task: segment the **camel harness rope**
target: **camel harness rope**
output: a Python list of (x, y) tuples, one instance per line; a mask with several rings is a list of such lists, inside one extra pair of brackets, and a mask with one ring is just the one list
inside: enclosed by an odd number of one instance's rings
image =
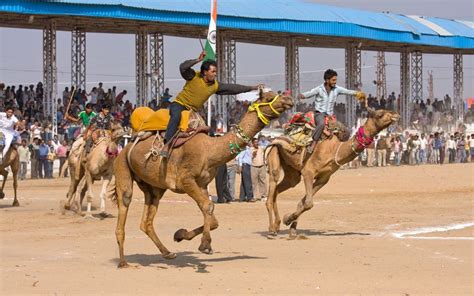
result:
[(276, 95), (270, 102), (262, 103), (256, 103), (256, 102), (249, 106), (248, 111), (256, 111), (257, 113), (258, 118), (260, 119), (263, 124), (268, 125), (270, 122), (270, 118), (269, 120), (270, 115), (266, 114), (260, 110), (260, 107), (268, 105), (271, 109), (274, 114), (278, 116), (280, 115), (280, 112), (279, 112), (273, 107), (273, 103), (279, 98), (279, 95)]

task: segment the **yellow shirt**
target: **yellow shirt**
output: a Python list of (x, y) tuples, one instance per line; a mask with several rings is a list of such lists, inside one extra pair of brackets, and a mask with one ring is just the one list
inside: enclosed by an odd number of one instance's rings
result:
[(197, 71), (193, 79), (186, 81), (182, 91), (177, 95), (176, 102), (186, 107), (195, 111), (199, 111), (203, 106), (210, 96), (216, 93), (218, 89), (218, 83), (216, 79), (213, 84), (208, 84), (201, 75), (199, 71)]

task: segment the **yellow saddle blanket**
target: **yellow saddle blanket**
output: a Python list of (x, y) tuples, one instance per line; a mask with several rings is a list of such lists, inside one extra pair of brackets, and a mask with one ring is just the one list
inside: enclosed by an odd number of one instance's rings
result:
[[(145, 131), (159, 131), (166, 130), (170, 119), (170, 113), (168, 109), (161, 109), (154, 111), (148, 107), (139, 107), (134, 110), (131, 115), (130, 119), (130, 123), (132, 128), (134, 132)], [(190, 111), (186, 110), (182, 112), (181, 121), (179, 127), (180, 131), (186, 131), (189, 123)]]

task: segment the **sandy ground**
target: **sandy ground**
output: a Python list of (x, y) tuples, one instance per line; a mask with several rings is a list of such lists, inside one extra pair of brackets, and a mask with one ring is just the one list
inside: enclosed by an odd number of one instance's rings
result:
[[(143, 204), (142, 195), (136, 187), (126, 228), (125, 253), (131, 268), (118, 270), (118, 250), (114, 234), (116, 219), (88, 220), (69, 213), (62, 215), (58, 209), (59, 202), (65, 195), (69, 180), (21, 181), (20, 186), (20, 208), (11, 208), (11, 182), (7, 182), (7, 198), (0, 201), (1, 269), (0, 295), (44, 294), (49, 295), (245, 295), (249, 294), (286, 295), (326, 295), (330, 294), (409, 295), (433, 294), (446, 295), (474, 295), (474, 212), (474, 163), (437, 166), (369, 168), (339, 171), (315, 198), (315, 207), (299, 219), (299, 239), (289, 240), (286, 226), (277, 240), (266, 239), (267, 213), (263, 202), (250, 204), (246, 203), (217, 204), (215, 212), (221, 226), (212, 232), (214, 255), (205, 255), (197, 251), (201, 238), (179, 243), (172, 241), (173, 233), (180, 228), (194, 228), (202, 223), (202, 217), (197, 207), (189, 197), (168, 192), (160, 206), (155, 223), (158, 234), (165, 245), (179, 256), (172, 261), (164, 260), (149, 238), (139, 230), (139, 221)], [(280, 214), (295, 210), (297, 200), (303, 196), (303, 184), (279, 197)], [(108, 202), (108, 210), (116, 217), (116, 208)]]

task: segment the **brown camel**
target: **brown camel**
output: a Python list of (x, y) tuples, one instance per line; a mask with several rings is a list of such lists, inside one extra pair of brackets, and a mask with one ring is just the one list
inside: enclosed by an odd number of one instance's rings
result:
[(65, 208), (69, 209), (72, 199), (80, 194), (80, 198), (78, 202), (77, 210), (78, 214), (82, 215), (82, 202), (85, 195), (87, 195), (87, 211), (86, 215), (88, 218), (92, 217), (91, 212), (91, 204), (93, 197), (92, 184), (97, 180), (103, 179), (104, 181), (100, 196), (100, 214), (105, 217), (108, 216), (105, 210), (105, 199), (106, 195), (110, 197), (113, 192), (106, 193), (106, 189), (113, 175), (113, 167), (114, 161), (118, 153), (118, 143), (125, 132), (121, 124), (117, 122), (112, 123), (111, 133), (107, 132), (100, 137), (89, 153), (81, 158), (81, 153), (82, 149), (72, 151), (68, 159), (71, 177), (71, 183), (68, 194), (68, 199)]
[[(369, 116), (366, 122), (353, 137), (343, 143), (335, 136), (318, 143), (312, 154), (302, 164), (300, 154), (296, 153), (291, 153), (284, 149), (284, 145), (278, 144), (270, 146), (267, 159), (270, 178), (269, 183), (269, 192), (266, 204), (269, 217), (269, 238), (275, 237), (280, 229), (281, 220), (278, 212), (277, 201), (277, 195), (297, 185), (302, 178), (304, 182), (306, 194), (298, 204), (295, 212), (284, 216), (283, 221), (285, 225), (290, 226), (290, 238), (296, 238), (296, 228), (298, 220), (301, 214), (313, 207), (313, 197), (320, 189), (326, 185), (332, 174), (336, 172), (342, 165), (351, 161), (361, 153), (375, 135), (399, 119), (399, 115), (395, 112), (384, 110), (374, 110), (369, 108)], [(284, 178), (279, 182), (281, 169), (284, 173)]]
[(3, 178), (2, 186), (0, 192), (0, 199), (4, 198), (5, 194), (3, 190), (8, 176), (8, 172), (5, 168), (10, 167), (12, 171), (13, 177), (14, 200), (12, 206), (17, 207), (20, 205), (17, 198), (17, 189), (18, 185), (17, 181), (19, 169), (20, 169), (20, 165), (19, 154), (16, 148), (12, 147), (13, 143), (3, 158), (3, 160), (0, 164), (0, 174)]
[(168, 160), (158, 157), (147, 159), (143, 156), (150, 151), (154, 136), (135, 144), (131, 143), (124, 148), (115, 161), (115, 171), (116, 191), (119, 211), (116, 232), (117, 241), (119, 246), (120, 260), (119, 267), (128, 267), (124, 255), (125, 222), (132, 197), (133, 179), (145, 194), (145, 202), (140, 229), (148, 235), (158, 248), (165, 259), (172, 259), (177, 256), (168, 250), (159, 239), (154, 229), (153, 222), (161, 198), (167, 189), (177, 193), (185, 193), (195, 200), (204, 217), (204, 225), (189, 231), (185, 229), (180, 229), (174, 233), (174, 241), (190, 240), (202, 233), (203, 234), (199, 250), (208, 254), (212, 254), (210, 231), (218, 228), (218, 222), (213, 213), (214, 205), (208, 198), (207, 185), (214, 179), (218, 166), (223, 165), (235, 157), (239, 150), (244, 148), (259, 131), (263, 129), (270, 119), (276, 118), (284, 111), (293, 106), (292, 98), (286, 95), (280, 96), (272, 92), (260, 93), (260, 98), (251, 106), (238, 125), (232, 131), (221, 137), (210, 137), (203, 133), (197, 134), (182, 146), (173, 150)]

